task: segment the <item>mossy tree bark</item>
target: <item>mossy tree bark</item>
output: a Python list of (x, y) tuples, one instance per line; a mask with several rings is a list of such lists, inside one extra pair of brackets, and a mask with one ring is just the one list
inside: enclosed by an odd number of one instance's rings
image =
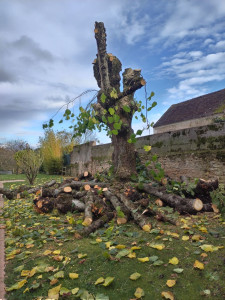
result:
[[(122, 123), (121, 127), (116, 135), (112, 135), (112, 144), (114, 149), (112, 158), (115, 176), (121, 179), (126, 179), (133, 174), (136, 173), (136, 161), (134, 144), (127, 142), (133, 132), (131, 125), (132, 119), (134, 114), (138, 109), (137, 103), (134, 99), (134, 92), (145, 85), (145, 81), (141, 75), (141, 70), (134, 70), (130, 68), (126, 69), (123, 73), (123, 91), (120, 91), (120, 79), (121, 63), (119, 59), (106, 51), (106, 35), (104, 23), (100, 22), (95, 22), (95, 36), (97, 44), (98, 53), (96, 58), (93, 63), (94, 67), (94, 75), (100, 89), (97, 102), (94, 106), (98, 118), (102, 123), (102, 116), (107, 120), (112, 117), (112, 113), (109, 112), (109, 108), (113, 108), (113, 110)], [(114, 123), (109, 121), (107, 124), (110, 130), (115, 130)], [(103, 93), (107, 97), (103, 102), (101, 97)], [(117, 93), (112, 94), (113, 91)]]

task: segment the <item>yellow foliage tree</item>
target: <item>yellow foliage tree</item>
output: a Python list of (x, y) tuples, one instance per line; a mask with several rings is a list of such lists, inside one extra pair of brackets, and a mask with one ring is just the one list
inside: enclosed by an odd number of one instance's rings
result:
[(41, 150), (43, 158), (43, 167), (46, 173), (51, 174), (57, 174), (61, 173), (62, 168), (63, 164), (63, 154), (62, 145), (61, 141), (52, 130), (46, 131), (45, 138), (41, 140)]

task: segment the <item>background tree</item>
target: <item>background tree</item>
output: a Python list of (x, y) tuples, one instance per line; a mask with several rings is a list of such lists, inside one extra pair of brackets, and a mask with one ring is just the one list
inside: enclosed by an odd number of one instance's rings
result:
[(19, 151), (23, 150), (27, 148), (28, 144), (27, 142), (23, 140), (18, 139), (16, 140), (11, 140), (3, 144), (0, 144), (0, 170), (11, 171), (15, 172), (17, 175), (19, 171), (18, 165), (16, 163), (14, 156), (17, 151)]
[(15, 140), (11, 140), (7, 142), (6, 141), (5, 148), (6, 148), (14, 152), (15, 154), (18, 151), (24, 150), (28, 148), (29, 146), (29, 145), (26, 141), (19, 139)]
[(62, 170), (63, 162), (63, 154), (62, 143), (60, 139), (56, 135), (53, 130), (48, 130), (46, 131), (45, 132), (45, 136), (39, 140), (41, 152), (43, 156), (43, 165), (44, 171), (48, 174), (60, 174)]
[(17, 151), (15, 155), (15, 159), (19, 168), (21, 168), (24, 173), (26, 176), (30, 184), (33, 185), (34, 183), (35, 178), (36, 178), (41, 165), (43, 161), (40, 151), (35, 151), (31, 149), (27, 149), (25, 150)]

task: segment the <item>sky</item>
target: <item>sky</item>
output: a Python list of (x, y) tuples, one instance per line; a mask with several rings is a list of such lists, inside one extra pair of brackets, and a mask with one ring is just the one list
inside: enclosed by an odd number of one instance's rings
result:
[[(63, 105), (83, 92), (90, 89), (99, 90), (94, 77), (92, 63), (96, 56), (97, 50), (94, 34), (94, 21), (104, 22), (107, 34), (107, 51), (117, 56), (122, 63), (123, 70), (130, 67), (142, 70), (142, 74), (147, 83), (146, 88), (148, 96), (153, 90), (155, 94), (154, 99), (158, 104), (148, 116), (150, 122), (156, 122), (165, 111), (173, 104), (225, 88), (225, 1), (221, 0), (79, 0), (0, 0), (0, 145), (10, 140), (22, 139), (35, 147), (38, 143), (39, 137), (44, 135), (42, 124), (49, 120)], [(85, 106), (94, 94), (91, 93), (76, 100), (73, 108), (74, 114), (78, 112), (79, 105)], [(136, 99), (145, 102), (145, 90), (141, 89), (135, 95)], [(103, 132), (97, 135), (101, 143), (110, 142)], [(139, 120), (133, 123), (133, 129), (142, 129), (143, 125)], [(54, 118), (56, 124), (61, 118), (61, 110)], [(60, 130), (64, 128), (57, 125), (55, 129)]]

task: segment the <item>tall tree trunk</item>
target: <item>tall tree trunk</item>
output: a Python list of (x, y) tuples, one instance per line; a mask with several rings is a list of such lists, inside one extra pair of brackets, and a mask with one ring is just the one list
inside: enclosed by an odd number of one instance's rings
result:
[(114, 173), (116, 177), (123, 179), (130, 179), (131, 175), (136, 173), (136, 154), (134, 144), (126, 142), (130, 137), (130, 133), (120, 133), (117, 135), (113, 135), (112, 138), (112, 144), (114, 148), (113, 154), (112, 156), (112, 160), (114, 168)]
[[(133, 144), (127, 142), (133, 132), (131, 125), (131, 122), (134, 114), (138, 109), (137, 103), (134, 99), (134, 92), (146, 84), (141, 75), (141, 70), (134, 70), (130, 68), (125, 69), (123, 76), (123, 92), (120, 91), (120, 79), (121, 63), (119, 59), (106, 51), (106, 34), (103, 22), (95, 22), (95, 35), (98, 51), (97, 57), (93, 63), (94, 75), (100, 89), (97, 103), (93, 106), (98, 118), (101, 123), (104, 117), (105, 122), (111, 131), (115, 131), (114, 122), (107, 121), (115, 114), (119, 116), (119, 120), (122, 121), (122, 126), (115, 135), (112, 135), (112, 142), (114, 149), (112, 159), (114, 167), (114, 172), (116, 176), (122, 179), (128, 179), (132, 174), (136, 172), (136, 159), (135, 148)], [(109, 111), (110, 107), (114, 111), (113, 113)], [(106, 95), (105, 96), (102, 102), (102, 94)]]

